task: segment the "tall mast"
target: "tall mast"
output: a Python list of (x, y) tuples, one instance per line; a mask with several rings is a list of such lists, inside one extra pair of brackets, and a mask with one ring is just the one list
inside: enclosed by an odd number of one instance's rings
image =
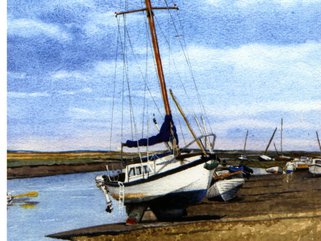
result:
[(276, 127), (271, 137), (265, 150), (264, 154), (267, 154), (268, 149), (270, 145), (277, 130), (277, 129)]
[(116, 16), (121, 15), (133, 13), (137, 12), (146, 11), (147, 17), (148, 19), (152, 42), (155, 60), (156, 62), (158, 78), (160, 83), (162, 96), (164, 104), (165, 110), (166, 115), (170, 115), (171, 111), (169, 103), (165, 80), (162, 64), (157, 37), (155, 26), (153, 11), (154, 10), (178, 10), (178, 7), (175, 5), (171, 7), (170, 6), (164, 7), (153, 7), (150, 0), (145, 0), (145, 2), (146, 8), (121, 12), (116, 12), (115, 14)]
[(317, 130), (316, 133), (318, 143), (320, 150), (321, 153), (321, 146), (319, 136)]
[(281, 156), (283, 153), (283, 118), (281, 118), (281, 144), (280, 142), (281, 150)]
[(165, 111), (166, 115), (170, 115), (171, 113), (166, 86), (164, 74), (162, 64), (157, 37), (154, 20), (154, 17), (152, 9), (151, 1), (149, 0), (145, 0), (146, 7), (146, 11), (149, 24), (151, 35), (155, 59), (157, 68), (157, 72), (160, 83), (163, 101), (164, 103)]
[(246, 147), (248, 135), (248, 130), (247, 130), (245, 139), (243, 151), (243, 152), (245, 156), (246, 151)]

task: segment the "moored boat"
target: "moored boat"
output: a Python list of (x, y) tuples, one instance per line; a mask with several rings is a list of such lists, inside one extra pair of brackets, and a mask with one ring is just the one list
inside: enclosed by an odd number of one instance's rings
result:
[[(205, 169), (204, 164), (212, 164), (217, 162), (217, 158), (213, 151), (215, 138), (213, 133), (203, 133), (201, 136), (197, 137), (190, 125), (181, 107), (171, 91), (171, 95), (177, 107), (193, 137), (193, 141), (181, 148), (178, 146), (179, 142), (169, 102), (161, 58), (158, 43), (154, 20), (154, 10), (178, 10), (177, 6), (169, 7), (153, 7), (150, 0), (145, 0), (145, 8), (116, 13), (116, 16), (123, 16), (127, 14), (139, 12), (146, 12), (151, 40), (153, 49), (161, 95), (165, 112), (165, 118), (158, 134), (147, 138), (143, 138), (136, 140), (128, 140), (121, 145), (121, 152), (126, 148), (132, 149), (136, 148), (138, 158), (134, 163), (127, 160), (123, 160), (124, 168), (117, 173), (112, 175), (108, 171), (107, 175), (101, 175), (96, 177), (96, 184), (103, 192), (105, 196), (107, 204), (106, 212), (110, 212), (113, 210), (112, 203), (112, 197), (125, 205), (128, 216), (126, 224), (134, 224), (140, 221), (146, 209), (150, 208), (159, 220), (168, 220), (179, 218), (186, 215), (186, 208), (190, 205), (198, 203), (205, 197), (211, 176), (211, 170)], [(148, 146), (165, 143), (166, 150), (157, 154), (148, 154)], [(143, 155), (141, 151), (143, 147), (147, 147), (147, 154)], [(130, 113), (131, 121), (133, 114)]]
[(260, 155), (259, 158), (260, 161), (273, 161), (274, 159), (266, 155)]
[(278, 166), (273, 166), (275, 167), (270, 167), (265, 169), (266, 171), (266, 172), (274, 174), (281, 174), (283, 173), (283, 169), (282, 168)]
[(8, 206), (12, 205), (14, 198), (14, 196), (10, 194), (7, 193), (7, 206)]
[(310, 164), (309, 165), (309, 171), (312, 175), (316, 176), (317, 175), (321, 175), (321, 158), (313, 158)]
[(220, 200), (227, 201), (231, 200), (235, 198), (237, 193), (245, 182), (245, 178), (249, 178), (253, 173), (253, 169), (243, 165), (237, 166), (227, 166), (226, 169), (219, 169), (219, 167), (213, 171), (213, 179), (210, 186), (207, 191), (206, 196), (208, 200)]
[(228, 201), (233, 199), (235, 198), (237, 193), (243, 185), (245, 183), (245, 179), (243, 178), (230, 178), (232, 179), (217, 180), (207, 191), (206, 196), (208, 200), (215, 200), (220, 199), (224, 201)]
[(296, 170), (305, 170), (309, 168), (309, 164), (310, 164), (312, 159), (308, 157), (304, 156), (299, 157), (301, 158), (295, 158), (294, 157), (293, 162), (296, 168)]

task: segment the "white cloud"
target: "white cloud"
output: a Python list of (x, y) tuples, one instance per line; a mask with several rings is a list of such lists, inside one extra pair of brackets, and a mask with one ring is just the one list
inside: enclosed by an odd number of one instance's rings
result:
[(76, 80), (74, 79), (81, 80), (86, 80), (86, 75), (83, 74), (85, 73), (78, 71), (68, 71), (62, 70), (60, 71), (54, 72), (50, 75), (53, 80), (64, 80), (71, 79)]
[(240, 116), (253, 116), (261, 113), (268, 112), (276, 111), (287, 112), (296, 112), (301, 113), (313, 111), (316, 112), (321, 112), (321, 101), (308, 101), (305, 100), (301, 101), (292, 102), (294, 101), (285, 102), (277, 101), (260, 103), (246, 104), (240, 104), (236, 106), (234, 105), (230, 107), (226, 107), (222, 108), (219, 106), (211, 106), (207, 107), (209, 113), (214, 113), (219, 116), (233, 117)]
[(74, 90), (75, 91), (69, 90), (68, 91), (64, 90), (58, 91), (59, 94), (64, 95), (73, 95), (85, 93), (92, 93), (92, 89), (90, 88), (82, 88), (84, 89)]
[(113, 27), (115, 35), (114, 43), (115, 42), (116, 44), (116, 39), (117, 35), (116, 33), (118, 24), (121, 28), (124, 24), (124, 20), (125, 21), (127, 26), (132, 25), (139, 23), (140, 24), (144, 23), (144, 18), (146, 18), (146, 15), (142, 13), (131, 14), (127, 15), (121, 15), (115, 16), (115, 11), (111, 11), (107, 12), (103, 12), (105, 13), (97, 12), (91, 12), (88, 16), (88, 18), (86, 23), (83, 27), (83, 28), (88, 36), (92, 36), (96, 38), (100, 36), (104, 36), (106, 35), (106, 31)]
[(7, 75), (8, 79), (22, 79), (26, 78), (26, 73), (22, 72), (8, 72)]
[[(314, 151), (318, 151), (318, 148), (315, 140), (311, 138), (312, 139), (307, 139), (300, 138), (296, 139), (285, 139), (283, 142), (283, 150), (285, 151), (290, 150), (294, 150), (299, 151), (297, 150)], [(217, 139), (215, 148), (218, 149), (243, 149), (243, 142), (241, 142), (245, 140), (239, 140), (241, 141), (237, 142), (233, 139), (228, 137), (225, 137), (221, 138), (220, 135), (218, 139)], [(265, 150), (267, 143), (268, 139), (263, 138), (254, 141), (249, 138), (247, 142), (247, 146), (246, 149), (249, 150), (258, 150), (260, 151)], [(270, 151), (274, 149), (272, 144), (269, 149)]]
[(78, 108), (74, 107), (76, 108), (72, 108), (71, 107), (70, 112), (75, 114), (78, 115), (90, 115), (95, 114), (95, 112), (90, 110), (81, 108)]
[(270, 121), (254, 119), (240, 118), (242, 119), (236, 119), (225, 121), (220, 122), (213, 125), (215, 127), (213, 128), (220, 131), (225, 131), (229, 129), (234, 128), (249, 129), (249, 127), (254, 129), (257, 128), (271, 128), (271, 129), (275, 128), (275, 126), (276, 124)]
[[(273, 130), (275, 127), (279, 127), (280, 124), (270, 120), (263, 120), (256, 118), (235, 118), (228, 120), (214, 123), (212, 126), (214, 130), (217, 130), (215, 132), (219, 133), (224, 134), (230, 129), (234, 128), (245, 129), (243, 130), (250, 129), (269, 129)], [(297, 121), (286, 123), (286, 129), (289, 130), (293, 129), (308, 130), (313, 130), (318, 128), (319, 127), (311, 123), (305, 121), (301, 121), (297, 120)]]
[(93, 36), (97, 37), (98, 34), (106, 35), (106, 28), (112, 28), (110, 27), (116, 28), (117, 26), (117, 19), (115, 19), (115, 13), (113, 12), (109, 12), (101, 13), (93, 12), (89, 17), (87, 22), (86, 23), (83, 27), (83, 28), (88, 36)]
[[(109, 141), (108, 143), (109, 135), (107, 132), (100, 131), (98, 132), (90, 132), (82, 132), (82, 134), (76, 135), (67, 138), (59, 137), (32, 136), (11, 140), (9, 140), (8, 145), (8, 150), (23, 150), (46, 151), (59, 151), (82, 150), (104, 150), (108, 149)], [(114, 144), (113, 148), (115, 149), (119, 142)]]
[(285, 8), (295, 6), (305, 5), (312, 4), (321, 3), (321, 0), (236, 0), (232, 1), (218, 0), (207, 0), (207, 3), (213, 6), (217, 7), (226, 6), (228, 3), (230, 7), (233, 6), (240, 8), (244, 8), (257, 6), (264, 5), (270, 5), (270, 6), (274, 5), (279, 6)]
[(8, 92), (8, 97), (13, 98), (26, 98), (43, 97), (49, 97), (50, 95), (46, 92), (35, 92), (31, 93), (23, 92)]
[(16, 35), (28, 38), (28, 37), (32, 37), (40, 35), (44, 35), (51, 38), (55, 39), (61, 42), (67, 41), (71, 41), (71, 37), (68, 32), (65, 31), (60, 27), (54, 24), (46, 23), (43, 22), (39, 20), (33, 19), (19, 18), (21, 19), (9, 19), (8, 22), (8, 35)]
[(107, 120), (108, 115), (109, 113), (107, 110), (103, 109), (95, 109), (95, 110), (83, 108), (81, 108), (73, 107), (69, 109), (69, 116), (73, 119), (79, 119), (86, 120), (84, 119), (91, 120)]
[(213, 67), (213, 63), (216, 63), (229, 65), (233, 65), (240, 69), (263, 70), (267, 71), (276, 68), (290, 67), (294, 64), (303, 64), (301, 63), (309, 64), (312, 68), (318, 68), (318, 71), (321, 71), (321, 43), (315, 42), (309, 42), (301, 44), (280, 46), (278, 45), (254, 44), (243, 45), (237, 48), (214, 49), (201, 46), (191, 46), (186, 50), (193, 62), (199, 65), (203, 65), (209, 69)]

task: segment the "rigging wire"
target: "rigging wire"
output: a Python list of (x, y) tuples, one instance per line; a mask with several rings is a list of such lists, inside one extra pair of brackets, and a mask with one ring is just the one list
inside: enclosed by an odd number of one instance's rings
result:
[[(124, 77), (125, 79), (124, 74), (125, 62), (124, 55), (125, 57), (124, 50), (124, 44), (126, 43), (122, 43), (125, 41), (121, 42), (122, 52), (123, 69), (122, 76), (122, 87), (121, 102), (122, 106), (121, 117), (121, 140), (123, 140), (124, 128), (124, 96), (125, 89), (124, 82), (125, 84)], [(120, 33), (121, 33), (120, 27), (119, 29)]]
[(116, 44), (115, 63), (113, 79), (113, 88), (112, 105), (111, 117), (110, 134), (110, 140), (109, 147), (111, 151), (112, 147), (113, 130), (114, 114), (115, 99), (116, 85), (117, 70), (118, 64), (117, 66), (118, 60), (118, 47), (120, 44), (120, 39), (121, 37), (119, 33), (120, 29), (119, 19), (117, 17), (117, 24), (118, 28), (116, 40)]
[[(192, 67), (190, 60), (190, 59), (186, 50), (186, 42), (184, 36), (184, 32), (183, 32), (182, 36), (183, 36), (183, 40), (182, 42), (180, 37), (179, 40), (179, 42), (184, 56), (188, 66), (189, 71), (191, 75), (197, 95), (197, 97), (199, 104), (201, 107), (205, 115), (207, 121), (210, 127), (211, 131), (212, 132), (213, 132), (209, 121), (208, 118), (207, 112), (204, 105), (196, 83), (196, 80), (193, 72)], [(179, 35), (179, 32), (174, 20), (174, 18), (171, 12), (171, 11), (168, 10), (170, 17), (171, 17), (174, 29), (177, 35)], [(182, 30), (182, 31), (184, 31), (183, 28), (182, 29), (181, 19), (179, 18), (179, 14), (177, 14), (180, 26)], [(165, 3), (168, 8), (169, 6), (169, 5), (167, 0), (164, 0)]]
[[(147, 80), (144, 75), (142, 70), (141, 69), (140, 65), (136, 65), (138, 66), (138, 69), (146, 85), (148, 91), (154, 103), (156, 108), (157, 108), (159, 114), (161, 115), (161, 113), (160, 108), (159, 108), (155, 99), (149, 87)], [(136, 56), (134, 53), (135, 53), (132, 42), (131, 41), (130, 36), (128, 31), (127, 29), (128, 42), (130, 47), (133, 54), (134, 60), (137, 64), (138, 62)]]
[[(132, 52), (136, 63), (138, 62), (136, 57), (132, 43), (127, 26), (126, 18), (124, 14), (123, 17), (124, 26), (123, 33), (123, 41), (122, 45), (123, 63), (124, 64), (123, 71), (122, 99), (122, 124), (121, 137), (123, 137), (124, 123), (124, 116), (125, 82), (127, 83), (128, 97), (129, 104), (130, 110), (130, 121), (132, 137), (134, 140), (134, 132), (137, 136), (137, 127), (134, 114), (133, 107), (133, 103), (131, 93), (130, 83), (128, 75), (128, 63), (129, 65), (127, 54), (130, 48)], [(139, 64), (138, 69), (143, 78), (144, 82), (144, 97), (143, 112), (142, 137), (144, 133), (145, 116), (146, 100), (146, 89), (149, 93), (160, 115), (161, 113), (159, 108), (152, 94), (147, 82), (148, 76), (148, 49), (149, 46), (147, 41), (146, 44), (146, 55), (145, 76)], [(197, 95), (198, 101), (207, 119), (206, 111), (201, 98), (196, 82), (189, 57), (186, 51), (186, 43), (184, 37), (182, 41), (179, 37), (179, 42), (187, 64), (190, 73), (192, 78)], [(173, 17), (170, 11), (168, 10), (170, 18), (172, 21), (172, 26), (174, 26), (175, 31), (178, 36), (180, 36), (176, 25)], [(170, 54), (171, 52), (171, 45), (170, 41), (166, 37), (160, 26), (158, 26), (164, 38), (168, 45)], [(189, 96), (181, 77), (178, 72), (179, 80), (187, 97)], [(176, 64), (172, 59), (169, 53), (169, 62), (173, 62), (176, 69), (177, 70)], [(128, 3), (126, 0), (125, 5), (126, 11), (128, 7)], [(144, 23), (145, 21), (146, 30), (148, 30), (147, 26), (146, 17)], [(156, 18), (156, 24), (159, 25), (157, 18)], [(167, 6), (168, 8), (168, 2), (164, 0)], [(154, 67), (156, 67), (155, 59), (154, 61)], [(145, 33), (150, 34), (149, 30)], [(110, 138), (112, 140), (112, 133)], [(113, 110), (114, 108), (114, 102), (113, 104)], [(193, 111), (193, 112), (195, 116), (195, 112)], [(112, 117), (113, 119), (113, 112)], [(171, 64), (168, 65), (171, 66)]]
[(135, 135), (136, 138), (137, 132), (137, 131), (134, 113), (133, 108), (131, 90), (129, 81), (128, 70), (128, 64), (127, 51), (126, 46), (127, 48), (126, 41), (127, 40), (126, 36), (129, 37), (127, 34), (128, 30), (127, 31), (126, 19), (125, 15), (123, 15), (124, 21), (124, 39), (125, 53), (124, 57), (125, 61), (125, 71), (126, 78), (125, 78), (127, 86), (128, 93), (128, 97), (130, 114), (130, 118), (131, 134), (133, 140)]
[[(170, 57), (170, 62), (172, 62), (177, 74), (179, 82), (182, 87), (183, 91), (184, 89), (184, 93), (190, 101), (191, 100), (192, 100), (191, 96), (189, 95), (184, 83), (182, 80), (181, 76), (179, 72), (175, 62), (173, 58), (172, 60)], [(158, 28), (165, 41), (169, 46), (169, 56), (171, 52), (170, 42), (166, 35), (161, 27), (161, 26), (158, 21), (156, 17), (155, 19), (156, 19), (155, 21)], [(195, 118), (196, 114), (193, 106), (191, 104), (190, 109), (191, 107), (191, 111), (193, 114)], [(197, 118), (196, 121), (198, 121)]]
[[(130, 112), (130, 121), (131, 129), (132, 139), (134, 139), (138, 138), (137, 124), (136, 123), (134, 112), (132, 96), (131, 92), (130, 81), (128, 74), (128, 58), (124, 57), (126, 66), (126, 80), (128, 93), (128, 97)], [(124, 15), (123, 14), (124, 20), (124, 42), (125, 42), (124, 46), (127, 47), (126, 43), (128, 42), (129, 44), (129, 46), (133, 53), (133, 56), (135, 56), (132, 44), (130, 35), (126, 24), (126, 20)], [(142, 158), (140, 148), (141, 147), (137, 146), (139, 158), (142, 163)], [(125, 49), (124, 53), (127, 54), (127, 49)]]

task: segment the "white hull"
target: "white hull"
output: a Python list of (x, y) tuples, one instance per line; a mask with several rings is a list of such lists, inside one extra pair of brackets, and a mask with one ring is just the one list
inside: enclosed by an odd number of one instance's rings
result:
[(316, 159), (312, 159), (312, 160), (309, 164), (309, 172), (314, 175), (321, 175), (321, 159), (319, 158), (314, 158)]
[(309, 172), (314, 175), (321, 175), (321, 165), (310, 165), (309, 168)]
[[(176, 198), (179, 198), (182, 205), (187, 204), (187, 205), (200, 202), (205, 195), (211, 179), (211, 171), (204, 168), (205, 161), (200, 154), (195, 153), (185, 154), (187, 153), (181, 155), (182, 159), (176, 160), (172, 154), (159, 158), (154, 161), (148, 161), (142, 164), (137, 163), (128, 165), (122, 171), (126, 176), (123, 182), (108, 180), (106, 176), (97, 176), (96, 181), (100, 187), (106, 187), (102, 189), (107, 195), (121, 201), (125, 204), (136, 204), (158, 200), (165, 197), (167, 202)], [(108, 203), (109, 202), (108, 197), (106, 197)], [(144, 169), (144, 173), (140, 171)]]
[(228, 201), (236, 197), (236, 194), (241, 187), (245, 182), (244, 178), (235, 178), (231, 179), (221, 180), (214, 183), (208, 190), (206, 195), (208, 199), (221, 198), (225, 201)]
[[(159, 197), (164, 196), (170, 193), (174, 193), (189, 192), (205, 190), (207, 189), (210, 177), (210, 172), (203, 167), (204, 163), (201, 163), (193, 167), (158, 178), (154, 180), (144, 182), (133, 185), (127, 185), (124, 182), (124, 203), (138, 203), (152, 200)], [(120, 191), (119, 186), (109, 185), (107, 183), (107, 187), (111, 196), (116, 199), (119, 199), (119, 195)]]
[(273, 161), (273, 158), (270, 157), (265, 155), (260, 155), (259, 158), (260, 161)]
[(202, 152), (189, 151), (185, 151), (176, 156), (173, 154), (162, 153), (142, 158), (140, 163), (127, 164), (124, 169), (115, 172), (110, 172), (107, 165), (107, 175), (102, 175), (96, 176), (96, 184), (103, 192), (105, 196), (107, 205), (106, 212), (112, 212), (113, 208), (111, 197), (119, 201), (119, 203), (125, 205), (128, 216), (127, 221), (129, 225), (140, 221), (146, 208), (150, 208), (159, 220), (171, 220), (186, 215), (186, 209), (188, 206), (200, 203), (205, 196), (212, 177), (213, 170), (208, 170), (208, 166), (216, 166), (217, 157), (212, 151), (206, 153), (206, 157)]

